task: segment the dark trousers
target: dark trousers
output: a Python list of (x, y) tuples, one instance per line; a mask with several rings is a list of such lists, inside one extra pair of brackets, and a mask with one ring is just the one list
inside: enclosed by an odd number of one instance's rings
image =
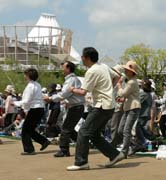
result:
[(83, 124), (78, 133), (76, 148), (75, 161), (75, 165), (81, 166), (82, 165), (87, 163), (88, 162), (89, 144), (89, 140), (91, 140), (94, 145), (107, 157), (111, 160), (115, 158), (119, 153), (120, 152), (110, 144), (105, 139), (101, 134), (102, 129), (104, 128), (110, 118), (111, 118), (114, 111), (114, 109), (108, 110), (104, 110), (101, 108), (92, 108), (87, 117), (84, 124)]
[(80, 106), (75, 106), (68, 109), (66, 117), (62, 126), (60, 138), (60, 148), (63, 152), (67, 152), (69, 151), (69, 147), (70, 139), (74, 132), (74, 129), (76, 125), (83, 115), (84, 111), (84, 106), (82, 105), (78, 105)]
[(60, 106), (59, 108), (51, 110), (47, 124), (46, 132), (46, 136), (49, 137), (57, 137), (60, 132), (60, 128), (57, 124), (58, 119), (60, 112)]
[(58, 120), (58, 117), (60, 113), (60, 106), (59, 108), (51, 110), (47, 124), (51, 126), (55, 126)]
[(148, 122), (149, 118), (147, 117), (140, 117), (138, 120), (137, 124), (136, 125), (136, 136), (138, 141), (141, 145), (145, 144), (145, 138), (147, 138), (148, 133), (146, 129), (147, 120)]
[(30, 109), (30, 110), (27, 115), (24, 122), (22, 130), (22, 141), (23, 147), (25, 152), (32, 152), (34, 151), (34, 147), (32, 143), (32, 139), (38, 143), (42, 145), (43, 144), (48, 140), (43, 136), (41, 135), (35, 130), (38, 124), (39, 124), (44, 113), (44, 108), (36, 108), (34, 109)]
[(6, 115), (6, 116), (4, 120), (4, 126), (7, 127), (12, 124), (12, 123), (15, 119), (16, 115), (15, 113), (9, 113), (7, 114)]
[(163, 137), (166, 138), (166, 115), (162, 115), (160, 121), (159, 125), (160, 123), (160, 126), (161, 132)]

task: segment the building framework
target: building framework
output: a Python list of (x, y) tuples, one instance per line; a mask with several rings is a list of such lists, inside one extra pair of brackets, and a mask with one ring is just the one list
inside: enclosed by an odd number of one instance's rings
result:
[(72, 38), (72, 33), (70, 30), (58, 27), (44, 26), (13, 26), (9, 25), (7, 26), (0, 26), (0, 61), (5, 63), (5, 61), (10, 60), (16, 63), (27, 64), (25, 65), (33, 64), (35, 60), (37, 65), (38, 64), (39, 64), (40, 59), (48, 59), (49, 64), (50, 62), (50, 55), (53, 54), (70, 54)]

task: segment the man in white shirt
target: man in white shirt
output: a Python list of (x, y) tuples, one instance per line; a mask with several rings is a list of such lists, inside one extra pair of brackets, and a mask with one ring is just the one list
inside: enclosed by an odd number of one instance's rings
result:
[(98, 52), (93, 47), (88, 47), (83, 50), (82, 60), (85, 66), (89, 68), (86, 73), (84, 81), (82, 87), (79, 89), (72, 87), (70, 89), (71, 92), (84, 96), (88, 92), (92, 92), (93, 99), (94, 103), (94, 107), (92, 109), (89, 113), (84, 123), (80, 129), (78, 133), (76, 148), (75, 160), (75, 164), (71, 166), (67, 167), (67, 170), (72, 171), (78, 170), (89, 169), (88, 161), (89, 145), (89, 140), (91, 140), (95, 147), (101, 151), (105, 156), (109, 158), (112, 165), (121, 160), (122, 158), (121, 156), (122, 154), (108, 142), (105, 139), (101, 134), (102, 129), (104, 128), (108, 121), (112, 116), (115, 106), (115, 100), (113, 92), (113, 85), (117, 79), (117, 75), (106, 65), (97, 63), (98, 59)]

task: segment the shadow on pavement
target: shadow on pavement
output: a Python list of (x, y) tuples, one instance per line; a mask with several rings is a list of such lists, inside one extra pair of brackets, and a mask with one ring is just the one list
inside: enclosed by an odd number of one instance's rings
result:
[(123, 163), (120, 164), (120, 163), (113, 166), (109, 168), (104, 167), (104, 164), (103, 166), (100, 164), (96, 166), (98, 167), (90, 168), (90, 170), (101, 170), (106, 169), (121, 168), (133, 168), (139, 166), (144, 163), (148, 163), (144, 161), (145, 162), (133, 162), (125, 163), (121, 164)]

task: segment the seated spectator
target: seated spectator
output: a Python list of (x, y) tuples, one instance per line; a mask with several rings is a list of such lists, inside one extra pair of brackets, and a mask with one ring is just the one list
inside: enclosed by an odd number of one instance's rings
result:
[[(21, 131), (25, 116), (25, 112), (24, 114), (23, 110), (20, 110), (16, 116), (15, 120), (12, 122), (12, 124), (5, 128), (4, 131), (6, 133), (9, 135), (14, 135), (15, 137), (14, 133), (15, 135), (15, 131), (18, 135), (19, 137), (21, 135)], [(17, 131), (19, 132), (16, 132)]]
[(13, 123), (14, 127), (15, 125), (15, 129), (12, 133), (12, 136), (21, 137), (22, 126), (23, 126), (25, 115), (24, 113), (21, 113), (17, 114), (15, 121)]
[(4, 127), (4, 120), (3, 116), (0, 116), (0, 128), (3, 129)]
[(4, 121), (5, 127), (7, 127), (12, 124), (15, 111), (14, 105), (13, 103), (13, 99), (12, 95), (13, 89), (8, 85), (4, 91), (6, 96), (5, 104), (5, 108)]
[(161, 99), (157, 100), (156, 101), (157, 104), (161, 105), (161, 117), (159, 123), (162, 135), (163, 138), (166, 139), (166, 83), (165, 81), (162, 85), (163, 89), (163, 97)]

